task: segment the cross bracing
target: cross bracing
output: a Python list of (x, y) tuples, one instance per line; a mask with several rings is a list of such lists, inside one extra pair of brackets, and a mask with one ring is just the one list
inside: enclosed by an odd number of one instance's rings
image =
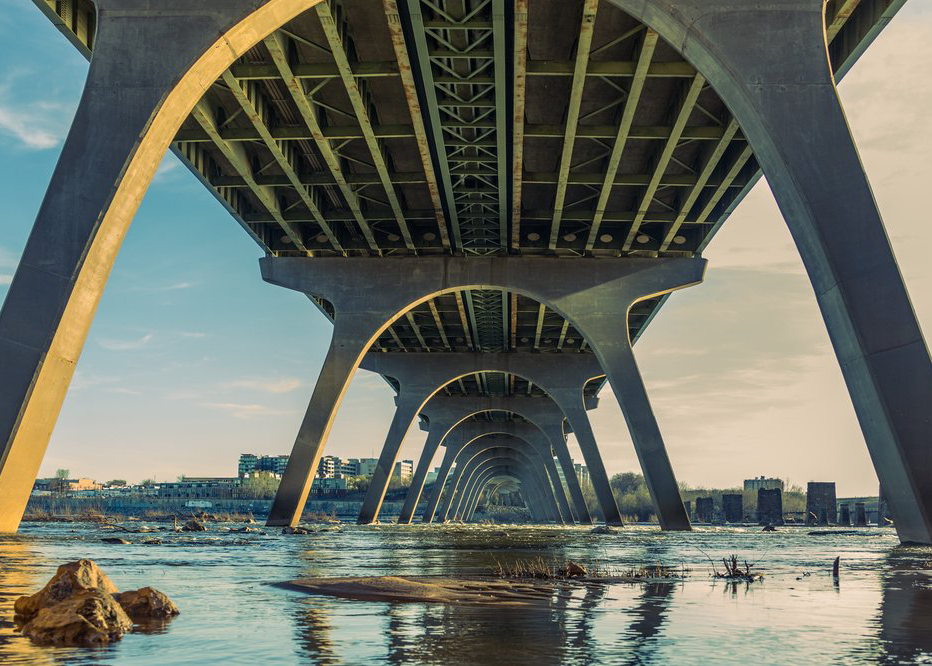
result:
[[(468, 254), (694, 256), (702, 251), (759, 171), (738, 124), (700, 74), (657, 35), (604, 0), (333, 0), (301, 15), (258, 44), (218, 79), (179, 131), (173, 149), (268, 255), (359, 256)], [(463, 291), (438, 296), (397, 320), (373, 345), (381, 351), (533, 351), (543, 353), (588, 353), (585, 339), (557, 313), (515, 293)], [(896, 0), (830, 0), (826, 7), (826, 30), (834, 69), (844, 72), (898, 7)], [(95, 15), (90, 1), (33, 0), (86, 57), (93, 51)], [(501, 375), (462, 380), (446, 390), (476, 394), (535, 394), (520, 378)], [(655, 299), (638, 303), (629, 318), (629, 335), (637, 338), (663, 301)]]

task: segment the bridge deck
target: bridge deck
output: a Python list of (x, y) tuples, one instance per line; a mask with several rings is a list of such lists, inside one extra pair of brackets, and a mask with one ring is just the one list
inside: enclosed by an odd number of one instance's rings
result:
[[(605, 0), (331, 0), (300, 16), (257, 45), (218, 80), (179, 131), (172, 148), (266, 253), (280, 256), (494, 254), (577, 256), (692, 256), (701, 253), (760, 171), (737, 123), (701, 75), (652, 32)], [(380, 336), (374, 351), (494, 351), (587, 352), (586, 343), (571, 324), (545, 306), (510, 292), (468, 290), (438, 297), (415, 308)], [(901, 5), (904, 0), (829, 0), (825, 18), (833, 67), (842, 76)], [(33, 0), (87, 57), (93, 50), (94, 8), (89, 1)], [(485, 372), (450, 385), (446, 392), (476, 395), (541, 394), (537, 388), (517, 377)], [(630, 334), (636, 339), (663, 302), (655, 298), (638, 304), (629, 318)]]

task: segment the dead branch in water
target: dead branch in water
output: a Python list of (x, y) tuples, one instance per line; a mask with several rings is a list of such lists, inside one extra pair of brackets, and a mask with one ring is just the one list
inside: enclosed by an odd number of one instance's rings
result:
[(729, 557), (723, 557), (722, 560), (725, 568), (725, 572), (719, 572), (716, 567), (714, 561), (712, 564), (714, 578), (732, 581), (753, 582), (763, 579), (763, 574), (751, 571), (754, 565), (748, 563), (745, 559), (743, 569), (739, 563), (737, 555), (732, 555)]

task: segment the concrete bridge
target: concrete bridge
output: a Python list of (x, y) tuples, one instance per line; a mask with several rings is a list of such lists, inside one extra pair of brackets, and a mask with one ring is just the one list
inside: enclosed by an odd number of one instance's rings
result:
[[(120, 243), (166, 149), (175, 152), (264, 251), (263, 279), (301, 292), (334, 323), (333, 339), (270, 515), (273, 526), (297, 522), (345, 389), (359, 366), (382, 374), (398, 393), (396, 410), (359, 521), (376, 521), (404, 433), (419, 416), (429, 436), (400, 520), (409, 523), (425, 499), (424, 521), (440, 515), (469, 518), (485, 488), (519, 489), (536, 519), (563, 522), (592, 521), (568, 457), (566, 434), (574, 431), (590, 473), (602, 521), (622, 522), (587, 415), (607, 381), (621, 405), (663, 529), (689, 530), (676, 479), (631, 349), (671, 292), (700, 283), (706, 266), (701, 253), (762, 172), (766, 176), (804, 260), (901, 540), (932, 544), (932, 364), (834, 87), (906, 0), (466, 0), (113, 0), (33, 1), (91, 63), (85, 91), (0, 316), (0, 530), (16, 530)], [(446, 451), (432, 498), (420, 498), (428, 466), (441, 445)]]

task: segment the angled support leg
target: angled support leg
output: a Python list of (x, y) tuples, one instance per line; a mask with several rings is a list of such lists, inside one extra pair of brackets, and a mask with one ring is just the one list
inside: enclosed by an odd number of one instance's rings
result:
[(541, 476), (530, 467), (530, 461), (521, 454), (513, 450), (501, 449), (490, 449), (479, 454), (471, 461), (472, 471), (467, 471), (469, 479), (460, 498), (455, 514), (458, 520), (464, 520), (476, 498), (480, 481), (486, 472), (502, 464), (513, 465), (515, 472), (528, 488), (538, 521), (553, 521), (555, 506), (552, 496), (547, 495)]
[(769, 183), (806, 267), (879, 480), (886, 491), (900, 541), (932, 544), (932, 418), (932, 362), (840, 102), (826, 51), (823, 0), (777, 0), (761, 4), (738, 0), (710, 3), (700, 0), (613, 0), (618, 6), (647, 23), (699, 70), (733, 113)]
[(397, 404), (395, 413), (378, 461), (369, 485), (358, 519), (358, 524), (370, 524), (377, 521), (378, 514), (391, 478), (399, 451), (412, 422), (416, 417), (418, 412), (430, 395), (416, 387), (410, 388), (402, 383), (401, 390), (396, 399)]
[[(425, 523), (430, 523), (434, 521), (441, 498), (452, 468), (456, 455), (455, 449), (447, 447), (445, 451), (434, 487), (426, 507), (421, 521)], [(442, 523), (442, 516), (440, 520)]]
[[(622, 375), (630, 376), (624, 356), (617, 353), (618, 348), (630, 348), (630, 338), (617, 332), (626, 330), (628, 312), (635, 302), (702, 282), (706, 261), (698, 258), (675, 258), (559, 259), (520, 257), (419, 257), (404, 260), (359, 258), (266, 258), (259, 260), (264, 280), (310, 294), (329, 292), (357, 302), (379, 303), (380, 312), (395, 311), (386, 325), (412, 306), (433, 295), (476, 286), (519, 292), (547, 305), (572, 322), (592, 348), (621, 403), (663, 529), (689, 529), (689, 524), (653, 413), (649, 410), (635, 414), (623, 404), (626, 389), (620, 383)], [(611, 493), (600, 480), (594, 478), (608, 522), (620, 522), (620, 516)], [(595, 474), (605, 478), (604, 465), (596, 459), (597, 449), (587, 443), (584, 453)], [(642, 393), (638, 406), (649, 405), (641, 383), (630, 390)]]
[(379, 318), (357, 313), (337, 313), (332, 341), (301, 425), (267, 520), (267, 526), (296, 525), (300, 519), (328, 436), (340, 404), (362, 357), (383, 323)]
[(16, 531), (109, 275), (131, 221), (160, 162), (174, 136), (206, 89), (228, 66), (262, 38), (319, 0), (206, 0), (181, 7), (142, 0), (96, 0), (96, 28), (93, 53), (84, 92), (0, 314), (0, 531)]

